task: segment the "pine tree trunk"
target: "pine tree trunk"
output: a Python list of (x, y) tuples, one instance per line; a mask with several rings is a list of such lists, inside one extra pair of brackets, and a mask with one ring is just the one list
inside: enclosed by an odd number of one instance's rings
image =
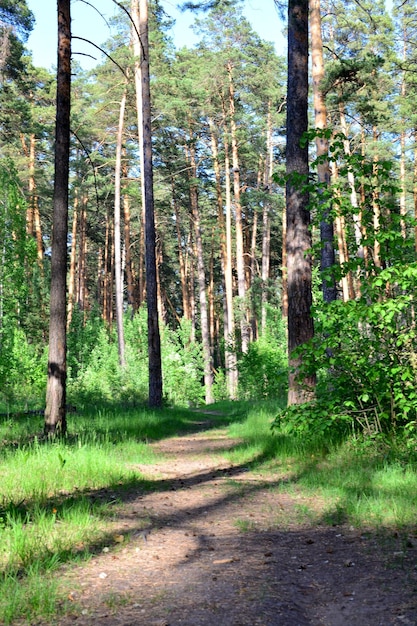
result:
[[(223, 274), (222, 278), (224, 293), (223, 329), (224, 328), (226, 381), (229, 398), (235, 399), (237, 386), (237, 374), (234, 341), (234, 322), (233, 299), (232, 272), (231, 215), (230, 176), (230, 167), (227, 141), (225, 145), (225, 182), (226, 192), (225, 196), (226, 212), (226, 219), (224, 214), (222, 186), (222, 180), (217, 137), (213, 120), (209, 117), (209, 121), (213, 166), (215, 175), (218, 223), (218, 227), (220, 239), (220, 251)], [(225, 115), (223, 102), (223, 114)]]
[(235, 117), (234, 87), (232, 73), (232, 67), (230, 62), (227, 69), (229, 78), (229, 108), (231, 141), (232, 153), (233, 185), (235, 214), (236, 234), (236, 265), (238, 285), (238, 291), (241, 321), (241, 349), (243, 353), (247, 352), (249, 341), (249, 329), (246, 298), (246, 284), (244, 256), (243, 217), (242, 212), (240, 182), (240, 170)]
[(175, 192), (175, 181), (173, 177), (171, 180), (171, 185), (172, 201), (174, 209), (178, 248), (178, 254), (180, 273), (181, 289), (182, 297), (183, 315), (186, 320), (191, 320), (191, 311), (189, 297), (188, 280), (187, 269), (183, 247), (183, 240), (181, 228), (182, 221), (178, 204)]
[(145, 217), (145, 256), (147, 295), (148, 327), (149, 386), (149, 407), (158, 407), (162, 406), (162, 379), (161, 348), (158, 315), (158, 294), (156, 258), (156, 239), (154, 209), (153, 178), (151, 116), (150, 82), (148, 33), (148, 9), (147, 0), (140, 0), (139, 7), (139, 31), (141, 39), (141, 58), (140, 69), (141, 81), (143, 137), (143, 173)]
[[(267, 321), (268, 285), (270, 266), (270, 247), (271, 225), (270, 213), (271, 209), (270, 202), (266, 200), (263, 207), (262, 214), (262, 250), (261, 281), (262, 285), (261, 302), (262, 309), (261, 316), (261, 332), (263, 335), (266, 331)], [(270, 196), (271, 192), (271, 188), (273, 163), (271, 102), (268, 102), (268, 109), (266, 139), (266, 154), (264, 174), (264, 187)]]
[(139, 0), (131, 0), (131, 15), (132, 23), (131, 37), (133, 53), (135, 58), (134, 69), (134, 75), (138, 132), (140, 172), (141, 180), (141, 198), (142, 202), (141, 223), (139, 246), (138, 298), (137, 305), (138, 309), (144, 301), (146, 296), (145, 255), (146, 222), (145, 209), (146, 204), (145, 199), (144, 167), (143, 124), (142, 78), (141, 69), (141, 60), (143, 52), (142, 48), (141, 35)]
[[(315, 126), (318, 130), (327, 130), (327, 109), (321, 85), (324, 77), (323, 44), (322, 40), (320, 6), (320, 0), (310, 0), (310, 14), (312, 57), (313, 99), (314, 104)], [(321, 273), (325, 273), (335, 265), (334, 241), (334, 234), (333, 223), (331, 219), (331, 208), (323, 205), (320, 208), (321, 215), (320, 224), (321, 258)], [(330, 170), (327, 158), (329, 149), (328, 139), (323, 136), (316, 138), (316, 150), (319, 161), (317, 167), (319, 194), (323, 186), (330, 187)], [(335, 279), (332, 277), (322, 278), (322, 292), (324, 302), (328, 303), (336, 300), (337, 294)]]
[[(257, 245), (258, 223), (258, 213), (256, 208), (253, 213), (252, 232), (250, 248), (250, 258), (249, 277), (247, 283), (247, 288), (250, 289), (257, 273), (257, 264), (256, 253)], [(255, 299), (251, 297), (251, 307), (250, 330), (250, 341), (252, 342), (258, 340), (258, 321), (255, 306)], [(260, 176), (261, 172), (259, 170), (258, 175), (258, 188), (259, 190)]]
[(225, 354), (226, 374), (228, 391), (230, 399), (235, 399), (237, 394), (238, 376), (236, 351), (235, 328), (233, 294), (233, 276), (232, 272), (233, 260), (232, 231), (232, 210), (231, 195), (230, 162), (229, 147), (227, 141), (225, 141), (224, 149), (225, 153), (225, 202), (226, 214), (225, 218), (226, 226), (226, 250), (224, 274), (225, 276), (225, 290), (227, 305), (227, 317), (225, 323)]
[(189, 148), (190, 168), (190, 200), (194, 229), (197, 258), (197, 274), (199, 289), (200, 314), (204, 365), (205, 404), (210, 404), (214, 401), (212, 392), (213, 382), (213, 368), (210, 342), (209, 321), (206, 288), (206, 282), (201, 225), (200, 215), (198, 203), (198, 193), (196, 185), (193, 181), (197, 180), (197, 171), (194, 147), (192, 144)]
[(64, 435), (67, 427), (66, 418), (66, 291), (67, 265), (68, 198), (70, 139), (71, 75), (71, 31), (70, 0), (58, 0), (58, 48), (56, 114), (55, 147), (53, 228), (51, 262), (50, 316), (49, 335), (48, 376), (46, 394), (45, 421), (44, 431), (47, 436)]
[(314, 395), (315, 379), (313, 375), (299, 381), (298, 373), (301, 363), (299, 357), (294, 357), (294, 350), (312, 338), (314, 333), (311, 311), (312, 299), (312, 276), (311, 259), (308, 252), (311, 247), (310, 224), (310, 217), (308, 209), (308, 195), (300, 186), (298, 177), (303, 176), (307, 181), (309, 172), (307, 143), (301, 147), (301, 140), (308, 127), (308, 0), (289, 0), (288, 11), (288, 57), (286, 169), (288, 180), (286, 187), (287, 232), (286, 236), (287, 258), (288, 322), (288, 347), (290, 368), (288, 404), (296, 404), (311, 399)]
[(405, 163), (406, 159), (405, 152), (405, 133), (402, 129), (400, 136), (400, 186), (401, 188), (399, 200), (400, 205), (401, 225), (401, 233), (403, 238), (406, 239), (407, 234), (406, 229), (406, 225), (405, 218), (407, 214), (406, 201), (406, 167)]

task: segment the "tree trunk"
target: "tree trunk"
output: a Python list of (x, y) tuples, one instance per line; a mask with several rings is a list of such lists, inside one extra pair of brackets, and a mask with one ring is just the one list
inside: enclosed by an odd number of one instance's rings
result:
[[(127, 298), (128, 304), (134, 312), (138, 306), (135, 298), (135, 279), (132, 255), (131, 232), (131, 221), (129, 197), (128, 193), (124, 193), (123, 196), (124, 232), (125, 252), (126, 285), (127, 289)], [(127, 167), (124, 162), (122, 165), (122, 176), (126, 181), (127, 177)]]
[(207, 405), (214, 402), (212, 391), (213, 383), (213, 368), (211, 352), (209, 326), (209, 320), (206, 289), (206, 282), (200, 215), (198, 203), (198, 192), (196, 184), (194, 182), (197, 178), (197, 173), (194, 146), (190, 145), (188, 149), (190, 161), (190, 200), (194, 229), (197, 258), (197, 274), (199, 289), (200, 312), (204, 368), (205, 401)]
[(73, 212), (72, 229), (71, 244), (70, 267), (68, 286), (68, 296), (67, 319), (67, 332), (71, 324), (73, 311), (74, 301), (75, 276), (76, 274), (76, 255), (77, 233), (78, 207), (78, 194), (76, 189), (74, 200)]
[[(218, 225), (220, 240), (220, 250), (223, 275), (224, 302), (223, 321), (225, 348), (224, 354), (227, 386), (228, 394), (231, 399), (235, 399), (237, 386), (237, 375), (234, 339), (234, 320), (232, 274), (232, 248), (231, 225), (230, 168), (227, 140), (225, 144), (225, 185), (226, 191), (225, 195), (226, 215), (225, 219), (223, 204), (222, 183), (218, 144), (218, 140), (213, 120), (209, 118), (211, 146), (216, 185), (216, 190)], [(225, 118), (224, 101), (223, 103), (223, 114)]]
[[(313, 100), (314, 104), (315, 126), (317, 130), (327, 130), (327, 110), (321, 84), (324, 78), (323, 44), (322, 40), (320, 6), (320, 0), (310, 0), (310, 15), (312, 56)], [(333, 302), (337, 296), (336, 284), (333, 276), (322, 276), (335, 265), (334, 238), (334, 232), (330, 207), (323, 206), (319, 209), (321, 213), (320, 222), (322, 289), (323, 299), (325, 303)], [(327, 158), (329, 147), (328, 139), (323, 136), (316, 138), (316, 151), (319, 162), (317, 167), (319, 194), (324, 186), (330, 187), (330, 170)]]
[[(405, 120), (401, 119), (402, 126), (400, 136), (400, 184), (401, 188), (399, 202), (400, 206), (401, 224), (401, 232), (404, 239), (406, 239), (407, 234), (406, 229), (406, 223), (405, 218), (407, 214), (406, 203), (406, 156), (405, 152), (406, 146), (406, 134), (404, 128)], [(401, 98), (402, 102), (406, 102), (406, 74), (404, 70), (401, 85)], [(407, 37), (405, 33), (404, 35), (402, 59), (405, 67), (407, 63)]]
[(107, 210), (106, 217), (105, 241), (104, 264), (104, 298), (103, 317), (109, 329), (113, 323), (114, 317), (114, 225), (112, 217), (109, 210)]
[(148, 33), (148, 11), (147, 0), (140, 0), (139, 7), (139, 31), (141, 39), (141, 60), (140, 69), (141, 79), (143, 138), (143, 169), (145, 220), (145, 255), (147, 294), (148, 328), (149, 385), (149, 407), (160, 407), (162, 403), (162, 378), (161, 349), (158, 316), (156, 251), (156, 241), (154, 207), (153, 180), (151, 115), (149, 56)]
[[(349, 262), (349, 255), (346, 240), (346, 227), (344, 215), (339, 211), (335, 219), (339, 257), (339, 262), (341, 266)], [(342, 288), (343, 302), (356, 298), (355, 295), (352, 276), (352, 272), (350, 271), (343, 275), (341, 280)], [(338, 176), (338, 172), (337, 165), (333, 160), (332, 165), (332, 172), (333, 180), (337, 182)], [(337, 193), (340, 197), (340, 192), (338, 189)]]
[[(250, 247), (250, 257), (249, 276), (247, 282), (247, 288), (250, 289), (257, 273), (257, 264), (256, 253), (257, 245), (258, 223), (258, 212), (255, 207), (253, 212), (252, 231)], [(257, 340), (259, 331), (257, 315), (255, 307), (255, 298), (251, 298), (250, 336), (250, 341), (253, 342)], [(258, 175), (258, 191), (260, 187), (261, 177), (261, 172), (259, 168)]]
[(287, 233), (286, 237), (287, 257), (288, 323), (288, 347), (290, 368), (288, 404), (296, 404), (311, 399), (314, 395), (315, 379), (313, 375), (300, 380), (298, 374), (301, 363), (299, 357), (294, 356), (294, 350), (312, 338), (314, 333), (311, 311), (312, 299), (312, 276), (311, 259), (307, 252), (311, 248), (310, 217), (308, 209), (308, 195), (301, 187), (298, 177), (303, 177), (307, 181), (309, 172), (307, 143), (301, 147), (301, 140), (308, 127), (308, 0), (289, 0), (288, 11), (288, 62), (286, 171), (288, 179), (286, 189)]
[[(381, 214), (378, 188), (374, 188), (372, 196), (373, 218), (374, 242), (373, 250), (374, 262), (375, 267), (379, 268), (382, 267), (381, 256), (381, 247), (379, 239), (381, 226)], [(373, 175), (377, 177), (379, 158), (377, 148), (373, 158)], [(373, 129), (373, 141), (376, 146), (379, 135), (376, 126)]]
[[(266, 330), (267, 322), (268, 283), (270, 267), (270, 248), (271, 226), (270, 212), (271, 208), (269, 200), (265, 200), (262, 213), (262, 253), (261, 276), (262, 291), (261, 296), (261, 304), (262, 308), (261, 317), (261, 333), (264, 334)], [(271, 193), (271, 189), (273, 162), (272, 130), (271, 102), (268, 102), (268, 109), (266, 139), (266, 155), (264, 173), (264, 187), (267, 191), (269, 196)]]
[(131, 37), (133, 53), (135, 58), (134, 69), (137, 120), (139, 148), (140, 175), (141, 179), (141, 199), (142, 203), (141, 220), (141, 226), (139, 244), (139, 260), (138, 283), (138, 298), (137, 305), (140, 307), (145, 298), (146, 292), (145, 261), (145, 249), (146, 245), (145, 240), (145, 221), (146, 223), (145, 208), (146, 204), (145, 199), (144, 167), (143, 124), (142, 76), (141, 69), (141, 59), (144, 52), (142, 48), (140, 18), (139, 0), (131, 0), (131, 14), (132, 22)]
[(45, 421), (44, 431), (47, 436), (64, 435), (66, 430), (66, 309), (67, 245), (68, 217), (68, 195), (70, 140), (71, 71), (71, 31), (70, 0), (58, 0), (58, 44), (55, 149), (54, 184), (53, 229), (51, 261), (50, 318), (49, 337), (48, 376), (46, 394)]
[(225, 325), (225, 351), (226, 373), (228, 391), (230, 399), (235, 399), (237, 394), (238, 378), (236, 351), (235, 328), (233, 294), (233, 287), (232, 260), (233, 256), (232, 235), (232, 216), (231, 193), (230, 166), (229, 146), (226, 139), (224, 147), (225, 153), (225, 200), (226, 214), (225, 218), (226, 224), (226, 250), (224, 274), (225, 274), (225, 290), (227, 305)]
[(189, 295), (188, 275), (183, 246), (183, 238), (181, 228), (182, 221), (175, 191), (175, 181), (173, 177), (171, 179), (171, 186), (172, 200), (175, 216), (175, 223), (177, 236), (179, 265), (180, 271), (181, 289), (182, 297), (183, 315), (186, 320), (191, 320), (191, 311)]
[(243, 353), (247, 352), (249, 341), (249, 329), (246, 300), (246, 288), (244, 256), (243, 219), (240, 192), (240, 170), (237, 139), (237, 133), (235, 117), (234, 87), (232, 73), (232, 66), (230, 62), (227, 68), (229, 79), (229, 107), (231, 138), (232, 154), (233, 182), (234, 200), (236, 231), (236, 265), (238, 284), (238, 293), (240, 304), (241, 328), (241, 349)]
[(123, 369), (126, 365), (125, 358), (125, 345), (123, 321), (123, 282), (121, 258), (121, 198), (122, 150), (124, 121), (127, 92), (126, 86), (121, 99), (120, 106), (116, 148), (115, 179), (114, 221), (114, 243), (115, 289), (115, 306), (118, 347), (119, 364)]
[(400, 136), (400, 184), (401, 188), (399, 200), (400, 207), (401, 223), (401, 230), (402, 236), (405, 240), (407, 235), (406, 228), (406, 223), (405, 218), (407, 214), (406, 203), (406, 183), (405, 144), (406, 144), (405, 137), (405, 132), (406, 131), (402, 130)]
[(417, 254), (417, 128), (415, 128), (413, 133), (414, 139), (414, 146), (415, 144), (414, 153), (414, 157), (413, 180), (413, 197), (414, 213), (414, 217), (416, 224), (414, 230), (415, 246), (415, 250)]
[(283, 242), (282, 249), (282, 286), (281, 290), (282, 294), (281, 298), (282, 300), (281, 307), (282, 305), (282, 318), (286, 323), (288, 329), (288, 296), (287, 265), (287, 248), (286, 244), (287, 238), (287, 229), (286, 206), (286, 201), (283, 208), (282, 219), (282, 238)]
[(82, 204), (79, 219), (79, 234), (80, 232), (78, 272), (77, 303), (81, 311), (85, 311), (87, 300), (87, 288), (86, 284), (87, 278), (87, 269), (86, 265), (87, 253), (87, 209), (88, 197), (86, 193), (82, 197)]

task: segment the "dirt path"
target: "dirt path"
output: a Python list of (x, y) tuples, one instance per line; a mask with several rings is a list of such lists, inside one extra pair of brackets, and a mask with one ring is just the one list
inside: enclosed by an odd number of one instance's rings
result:
[[(88, 563), (68, 571), (66, 576), (74, 606), (73, 614), (53, 623), (62, 625), (127, 626), (289, 626), (320, 625), (378, 626), (417, 624), (417, 549), (410, 540), (406, 546), (399, 545), (394, 537), (382, 546), (381, 540), (347, 527), (312, 526), (300, 521), (298, 513), (304, 505), (320, 507), (320, 501), (306, 502), (295, 489), (279, 489), (289, 477), (260, 475), (241, 467), (234, 467), (219, 453), (235, 444), (221, 430), (167, 440), (154, 445), (156, 450), (163, 453), (165, 460), (157, 465), (139, 467), (145, 475), (158, 481), (159, 491), (150, 493), (131, 493), (122, 515), (115, 521), (121, 535), (114, 537), (115, 543)], [(126, 532), (130, 539), (117, 545)]]

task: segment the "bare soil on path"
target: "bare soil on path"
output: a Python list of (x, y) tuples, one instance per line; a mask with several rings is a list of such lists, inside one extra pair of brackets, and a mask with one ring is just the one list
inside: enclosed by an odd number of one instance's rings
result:
[(117, 530), (113, 544), (86, 563), (66, 570), (62, 575), (75, 609), (63, 618), (54, 620), (54, 624), (85, 626), (379, 626), (417, 625), (417, 538), (376, 535), (346, 526), (326, 526), (300, 519), (300, 511), (309, 509), (320, 510), (320, 498), (307, 500), (294, 482), (294, 489), (285, 488), (292, 479), (284, 474), (261, 474), (242, 466), (234, 466), (221, 453), (237, 445), (220, 430), (200, 432), (152, 444), (163, 460), (154, 465), (135, 466), (148, 478), (156, 481), (158, 491), (130, 492), (115, 521)]

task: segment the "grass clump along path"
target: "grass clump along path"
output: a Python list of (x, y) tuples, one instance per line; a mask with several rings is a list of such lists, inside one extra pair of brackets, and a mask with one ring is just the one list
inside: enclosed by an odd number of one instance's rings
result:
[(417, 534), (416, 530), (417, 480), (415, 457), (387, 444), (349, 439), (336, 442), (304, 440), (269, 428), (277, 412), (277, 404), (223, 403), (198, 411), (166, 409), (156, 412), (118, 407), (86, 408), (72, 418), (72, 432), (66, 440), (47, 444), (35, 437), (41, 426), (37, 417), (3, 418), (0, 425), (1, 452), (0, 469), (0, 623), (11, 624), (104, 624), (236, 625), (315, 624), (417, 624)]

